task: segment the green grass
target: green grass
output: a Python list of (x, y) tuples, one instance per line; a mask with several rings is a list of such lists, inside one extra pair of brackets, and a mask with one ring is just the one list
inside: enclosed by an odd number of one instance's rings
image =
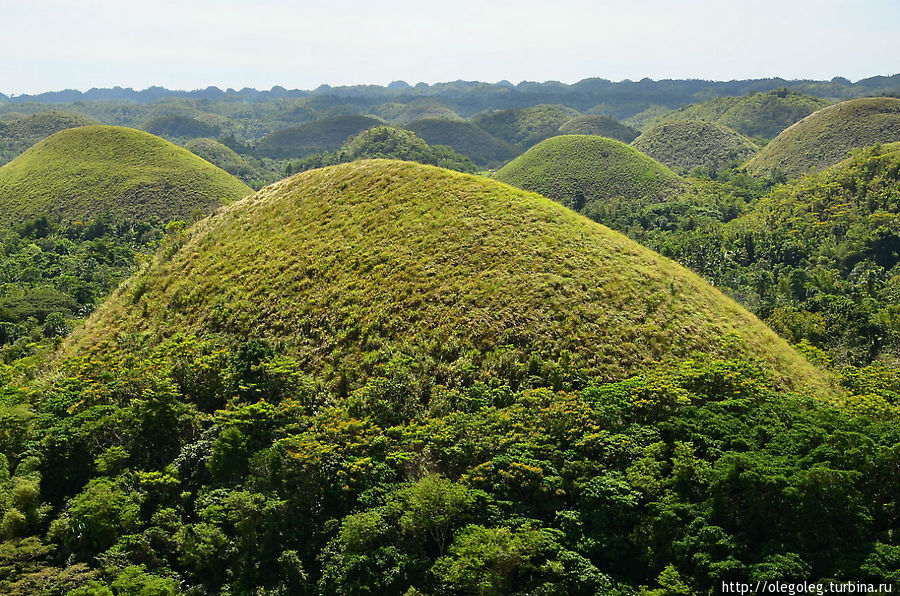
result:
[(602, 137), (583, 135), (564, 135), (545, 140), (497, 171), (494, 178), (523, 189), (539, 193), (596, 219), (609, 219), (598, 214), (610, 203), (629, 208), (634, 208), (664, 201), (680, 190), (684, 184), (677, 175), (661, 164), (637, 150), (619, 141)]
[(757, 141), (764, 142), (774, 137), (787, 127), (813, 112), (830, 104), (826, 100), (797, 92), (784, 89), (738, 97), (717, 97), (702, 103), (690, 105), (666, 114), (661, 115), (661, 119), (647, 125), (670, 120), (702, 120), (721, 124)]
[(59, 111), (46, 111), (29, 116), (25, 116), (6, 122), (0, 122), (0, 164), (6, 163), (39, 141), (61, 130), (93, 124), (91, 120), (76, 114)]
[(695, 120), (663, 122), (648, 129), (632, 142), (632, 146), (678, 172), (685, 173), (698, 168), (716, 169), (737, 162), (744, 162), (760, 149), (752, 141), (739, 133), (724, 126), (709, 122)]
[(880, 143), (900, 142), (900, 99), (883, 97), (854, 99), (830, 106), (808, 116), (784, 131), (747, 164), (748, 170), (754, 174), (772, 176), (780, 173), (789, 177), (796, 177), (806, 172), (822, 170), (845, 159), (851, 149), (865, 147)]
[(407, 162), (371, 160), (308, 171), (276, 183), (196, 224), (177, 245), (158, 254), (156, 260), (120, 287), (68, 341), (61, 355), (95, 346), (146, 344), (177, 333), (213, 334), (239, 342), (262, 337), (286, 348), (312, 374), (357, 376), (400, 351), (433, 364), (436, 380), (444, 366), (470, 361), (475, 371), (483, 354), (508, 345), (510, 361), (527, 361), (528, 353), (570, 357), (588, 373), (617, 380), (660, 358), (687, 356), (697, 350), (763, 359), (778, 382), (791, 387), (806, 385), (826, 391), (827, 379), (752, 315), (686, 269), (548, 199), (485, 178)]
[(355, 115), (346, 115), (305, 123), (300, 125), (277, 130), (265, 136), (257, 142), (255, 149), (257, 154), (265, 157), (278, 158), (297, 158), (324, 151), (332, 151), (337, 149), (351, 137), (369, 128), (383, 124), (381, 120), (367, 116)]
[(495, 137), (469, 122), (429, 118), (414, 121), (403, 127), (412, 131), (431, 145), (446, 145), (451, 147), (456, 151), (472, 159), (475, 163), (484, 167), (496, 167), (503, 164), (517, 155), (519, 151), (510, 144)]
[(615, 139), (629, 144), (640, 134), (638, 130), (624, 124), (609, 116), (592, 114), (586, 114), (574, 118), (560, 126), (558, 130), (562, 134), (596, 135)]
[(493, 136), (516, 146), (523, 150), (545, 139), (559, 134), (558, 128), (579, 114), (576, 110), (560, 105), (542, 105), (532, 107), (497, 111), (476, 116), (471, 119), (473, 123)]
[(88, 126), (61, 131), (44, 140), (10, 163), (0, 168), (0, 224), (7, 225), (43, 216), (59, 221), (92, 219), (103, 213), (113, 217), (135, 220), (188, 218), (198, 209), (207, 213), (219, 205), (251, 193), (248, 187), (224, 171), (184, 149), (148, 133), (127, 128), (107, 126)]

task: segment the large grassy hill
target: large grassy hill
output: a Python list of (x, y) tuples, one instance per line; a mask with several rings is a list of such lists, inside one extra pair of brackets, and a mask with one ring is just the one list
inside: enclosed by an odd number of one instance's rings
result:
[(680, 178), (666, 167), (635, 149), (619, 141), (598, 136), (578, 135), (564, 135), (545, 140), (529, 150), (496, 172), (495, 178), (517, 187), (539, 193), (600, 221), (614, 219), (613, 211), (624, 208), (629, 209), (663, 201), (679, 191), (683, 184)]
[(851, 149), (865, 147), (880, 143), (900, 142), (900, 99), (883, 97), (879, 98), (863, 98), (846, 101), (815, 112), (785, 130), (748, 163), (748, 168), (752, 173), (760, 175), (772, 175), (779, 172), (792, 178), (812, 170), (820, 170), (844, 160)]
[(797, 92), (783, 89), (740, 97), (717, 97), (701, 103), (687, 106), (662, 116), (662, 120), (701, 120), (718, 123), (757, 140), (767, 140), (774, 137), (787, 127), (813, 112), (830, 104), (826, 100)]
[(640, 134), (638, 130), (624, 124), (609, 116), (594, 114), (586, 114), (573, 118), (559, 127), (559, 133), (567, 134), (597, 135), (615, 139), (623, 142), (630, 143)]
[(382, 124), (383, 122), (373, 117), (358, 115), (344, 115), (306, 123), (274, 131), (259, 140), (255, 148), (257, 153), (262, 156), (276, 158), (296, 158), (324, 151), (332, 151), (339, 148), (349, 138), (369, 128)]
[(632, 146), (678, 172), (687, 172), (700, 167), (713, 169), (746, 160), (758, 151), (758, 147), (749, 139), (727, 127), (709, 122), (696, 120), (663, 122), (648, 129), (632, 142)]
[(144, 342), (180, 333), (209, 334), (239, 342), (258, 337), (284, 347), (311, 373), (351, 380), (401, 353), (432, 364), (436, 380), (459, 370), (477, 371), (486, 358), (525, 363), (530, 353), (566, 358), (601, 378), (621, 378), (660, 358), (686, 356), (696, 351), (760, 358), (782, 384), (824, 386), (823, 376), (752, 315), (687, 270), (626, 238), (545, 198), (487, 179), (407, 162), (373, 160), (308, 171), (268, 187), (196, 224), (186, 235), (180, 249), (166, 251), (123, 286), (69, 340), (65, 352), (143, 334)]
[(547, 138), (559, 134), (559, 127), (580, 114), (574, 109), (559, 105), (538, 105), (532, 107), (516, 109), (502, 110), (476, 116), (472, 118), (472, 122), (495, 137), (517, 146), (523, 150)]
[(79, 115), (60, 111), (47, 111), (15, 119), (5, 122), (0, 122), (0, 164), (6, 163), (39, 141), (57, 132), (65, 129), (93, 124), (91, 120)]
[(0, 169), (0, 226), (44, 216), (60, 221), (92, 219), (101, 214), (138, 220), (187, 218), (197, 210), (208, 212), (220, 204), (231, 201), (251, 192), (248, 187), (224, 171), (186, 150), (151, 134), (127, 128), (97, 125), (68, 129), (52, 135)]
[(403, 127), (412, 131), (431, 145), (446, 145), (451, 147), (456, 151), (472, 159), (475, 163), (483, 166), (492, 167), (502, 164), (516, 156), (518, 152), (513, 146), (506, 142), (496, 138), (473, 124), (468, 122), (443, 119), (429, 118), (414, 121)]

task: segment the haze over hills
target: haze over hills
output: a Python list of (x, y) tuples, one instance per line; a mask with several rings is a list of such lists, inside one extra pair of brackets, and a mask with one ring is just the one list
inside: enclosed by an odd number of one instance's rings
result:
[(675, 173), (645, 154), (619, 141), (598, 136), (578, 135), (564, 135), (548, 139), (531, 148), (495, 173), (495, 179), (526, 190), (540, 193), (590, 217), (602, 221), (616, 210), (635, 210), (648, 205), (664, 201), (678, 194), (684, 183)]
[(900, 141), (900, 98), (861, 98), (833, 105), (813, 113), (781, 133), (747, 164), (748, 170), (757, 175), (771, 175), (777, 172), (790, 177), (796, 177), (806, 172), (820, 170), (842, 161), (851, 149), (867, 147), (879, 143), (888, 143)]
[(649, 128), (631, 142), (632, 146), (678, 172), (685, 173), (697, 168), (709, 168), (713, 169), (746, 161), (759, 150), (758, 146), (746, 137), (724, 126), (710, 122), (696, 121), (665, 121)]
[(250, 193), (249, 188), (226, 172), (187, 151), (151, 134), (131, 129), (99, 125), (67, 129), (52, 135), (0, 169), (0, 222), (9, 225), (42, 216), (61, 222), (94, 218), (101, 214), (133, 220), (189, 218), (197, 211), (208, 213), (216, 207)]

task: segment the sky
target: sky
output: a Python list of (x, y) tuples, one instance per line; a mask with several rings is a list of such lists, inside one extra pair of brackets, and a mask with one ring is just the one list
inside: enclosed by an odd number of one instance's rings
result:
[(252, 1), (0, 0), (0, 92), (8, 95), (67, 89), (120, 86), (141, 89), (154, 85), (189, 90), (207, 86), (306, 89), (327, 85), (386, 84), (394, 80), (431, 83), (456, 80), (560, 81), (570, 83), (589, 77), (623, 80), (685, 78), (724, 80), (769, 77), (827, 79), (840, 75), (851, 80), (900, 72), (900, 0), (629, 0), (552, 0), (454, 0), (447, 2), (396, 0)]

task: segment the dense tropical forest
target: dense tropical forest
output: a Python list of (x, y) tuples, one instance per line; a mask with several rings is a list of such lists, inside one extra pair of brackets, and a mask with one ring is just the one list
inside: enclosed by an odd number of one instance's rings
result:
[(698, 80), (415, 84), (286, 90), (98, 89), (0, 97), (0, 539), (0, 594), (86, 596), (362, 594), (707, 595), (723, 593), (723, 582), (808, 581), (885, 594), (900, 584), (900, 75), (858, 81)]

